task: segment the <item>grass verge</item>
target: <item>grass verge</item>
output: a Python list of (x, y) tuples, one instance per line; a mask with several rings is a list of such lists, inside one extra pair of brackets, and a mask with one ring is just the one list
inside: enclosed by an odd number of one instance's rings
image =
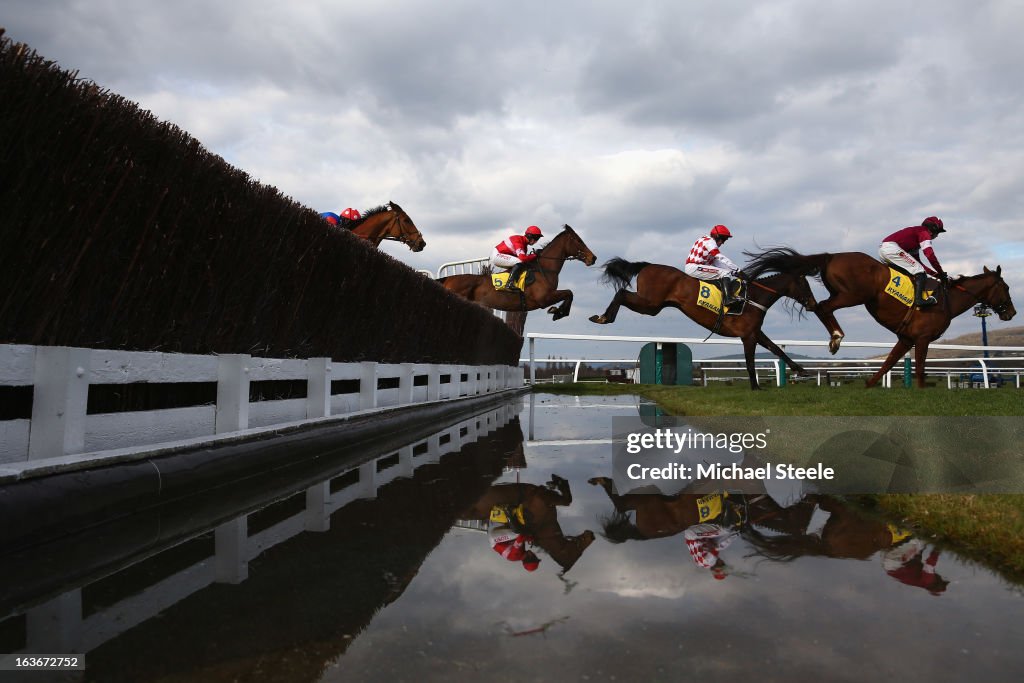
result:
[[(1010, 388), (991, 390), (947, 390), (943, 388), (920, 390), (898, 388), (869, 390), (855, 386), (828, 388), (804, 385), (795, 385), (755, 392), (736, 386), (678, 387), (652, 385), (588, 384), (537, 385), (534, 390), (539, 393), (583, 395), (639, 395), (654, 401), (669, 415), (694, 416), (1024, 416), (1024, 395), (1018, 390)], [(1024, 583), (1024, 494), (882, 494), (856, 497), (856, 502), (865, 508), (954, 550), (992, 569), (1013, 583)]]

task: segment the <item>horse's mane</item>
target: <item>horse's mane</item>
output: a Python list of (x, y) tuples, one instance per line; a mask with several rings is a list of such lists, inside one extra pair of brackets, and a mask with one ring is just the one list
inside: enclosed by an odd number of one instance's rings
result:
[(573, 235), (577, 234), (573, 228), (567, 224), (565, 224), (560, 232), (552, 238), (549, 242), (539, 249), (535, 249), (536, 254), (541, 254), (559, 239), (568, 234)]

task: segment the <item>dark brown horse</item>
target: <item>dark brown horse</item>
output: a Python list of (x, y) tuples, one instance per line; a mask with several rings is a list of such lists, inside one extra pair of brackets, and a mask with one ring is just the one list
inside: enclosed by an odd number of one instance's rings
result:
[(426, 244), (422, 235), (402, 208), (393, 201), (386, 204), (367, 210), (361, 218), (346, 222), (344, 227), (350, 230), (356, 235), (369, 241), (377, 248), (384, 239), (396, 240), (402, 242), (414, 252), (422, 251)]
[(488, 520), (492, 509), (497, 506), (515, 506), (522, 505), (525, 522), (525, 532), (533, 537), (537, 546), (543, 549), (562, 569), (563, 574), (573, 566), (595, 537), (593, 531), (587, 530), (576, 536), (565, 536), (557, 520), (557, 507), (571, 505), (572, 497), (568, 482), (554, 474), (548, 487), (531, 484), (495, 484), (467, 511), (460, 515), (460, 519)]
[[(759, 344), (783, 360), (796, 372), (803, 373), (804, 369), (790, 358), (761, 331), (767, 310), (779, 299), (784, 296), (791, 298), (808, 310), (813, 310), (816, 304), (809, 285), (804, 277), (785, 274), (778, 274), (748, 283), (746, 307), (741, 314), (720, 316), (716, 313), (698, 305), (698, 292), (708, 283), (688, 276), (680, 270), (671, 266), (639, 262), (630, 262), (620, 258), (613, 258), (605, 264), (604, 280), (612, 284), (618, 290), (603, 316), (591, 316), (590, 320), (598, 324), (609, 324), (615, 321), (621, 305), (641, 314), (655, 316), (667, 307), (676, 308), (698, 324), (723, 336), (740, 338), (743, 343), (745, 358), (751, 389), (759, 389), (754, 363), (755, 348)], [(634, 275), (636, 279), (636, 293), (627, 290)]]
[(596, 257), (572, 228), (566, 224), (563, 230), (544, 247), (536, 252), (538, 256), (531, 266), (534, 273), (534, 281), (526, 287), (525, 294), (518, 291), (495, 290), (489, 275), (478, 275), (466, 274), (450, 276), (437, 280), (447, 289), (463, 297), (492, 309), (507, 311), (529, 311), (547, 307), (554, 321), (569, 315), (574, 293), (569, 289), (558, 290), (559, 275), (566, 260), (579, 260), (589, 266), (596, 262)]
[(799, 275), (818, 275), (831, 296), (818, 304), (815, 313), (831, 334), (830, 352), (837, 353), (844, 334), (833, 314), (836, 309), (863, 305), (877, 322), (897, 335), (898, 340), (878, 372), (867, 381), (867, 386), (873, 386), (913, 347), (915, 351), (915, 374), (917, 386), (924, 387), (926, 357), (929, 344), (944, 333), (953, 318), (979, 303), (987, 304), (1005, 321), (1012, 319), (1015, 313), (1008, 286), (1001, 276), (1001, 266), (993, 272), (986, 267), (982, 274), (953, 279), (938, 294), (938, 304), (927, 307), (909, 307), (885, 292), (890, 276), (889, 266), (861, 252), (828, 253), (803, 255), (789, 248), (775, 248), (753, 256), (748, 272), (755, 277), (757, 273), (773, 270)]

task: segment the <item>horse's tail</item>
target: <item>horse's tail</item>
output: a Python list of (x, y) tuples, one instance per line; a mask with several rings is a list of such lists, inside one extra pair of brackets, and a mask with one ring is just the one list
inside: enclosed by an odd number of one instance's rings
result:
[(646, 538), (634, 524), (627, 513), (616, 510), (612, 513), (601, 517), (600, 521), (603, 529), (602, 535), (609, 541), (616, 544), (624, 542), (628, 540), (646, 540)]
[(751, 260), (744, 269), (750, 280), (756, 279), (766, 272), (771, 271), (806, 276), (820, 275), (831, 259), (832, 254), (824, 253), (809, 255), (804, 255), (789, 247), (774, 247), (760, 253), (744, 252)]
[(617, 290), (628, 288), (633, 278), (644, 268), (651, 264), (647, 262), (630, 262), (622, 258), (616, 257), (607, 261), (603, 266), (604, 272), (600, 279), (602, 283), (610, 284)]

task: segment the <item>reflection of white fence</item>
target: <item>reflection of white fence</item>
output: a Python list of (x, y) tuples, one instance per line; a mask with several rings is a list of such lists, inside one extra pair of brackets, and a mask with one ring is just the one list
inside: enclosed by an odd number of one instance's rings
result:
[[(239, 584), (248, 578), (248, 564), (265, 551), (304, 532), (324, 532), (330, 530), (330, 516), (354, 500), (376, 498), (378, 490), (395, 479), (412, 477), (415, 470), (425, 464), (437, 463), (443, 455), (457, 451), (509, 422), (518, 411), (518, 404), (508, 403), (498, 408), (459, 422), (429, 437), (360, 465), (338, 472), (330, 478), (294, 495), (305, 497), (304, 509), (264, 530), (249, 534), (247, 514), (217, 527), (214, 532), (215, 554), (86, 617), (82, 614), (82, 587), (77, 587), (25, 610), (25, 653), (60, 652), (86, 653), (151, 618), (213, 583)], [(19, 614), (0, 615), (0, 621)]]
[[(19, 345), (0, 345), (0, 387), (31, 387), (31, 417), (0, 420), (0, 463), (30, 460), (211, 437), (376, 409), (486, 394), (523, 385), (521, 369), (499, 365), (477, 366), (431, 364), (335, 363), (326, 358), (302, 359), (268, 359), (236, 354), (216, 356), (100, 350)], [(90, 385), (216, 383), (216, 403), (167, 409), (97, 414), (87, 414)], [(258, 401), (250, 400), (250, 384), (263, 381), (288, 381), (306, 384), (305, 398)]]
[[(993, 374), (1013, 377), (1016, 388), (1021, 388), (1021, 377), (1024, 373), (1024, 347), (931, 344), (928, 349), (981, 352), (985, 351), (1017, 353), (1021, 356), (984, 357), (972, 355), (968, 357), (948, 358), (928, 358), (926, 375), (945, 377), (949, 388), (953, 387), (960, 373), (980, 374), (980, 385), (987, 388), (991, 386)], [(635, 359), (626, 361), (603, 359), (558, 359), (546, 360), (536, 358), (536, 340), (541, 339), (587, 342), (652, 342), (679, 343), (695, 346), (707, 344), (742, 345), (741, 340), (729, 338), (677, 338), (529, 333), (529, 356), (519, 361), (530, 364), (530, 384), (535, 382), (536, 363), (576, 362), (576, 378), (581, 364), (618, 363), (637, 363)], [(881, 366), (883, 360), (829, 359), (800, 358), (798, 363), (817, 376), (818, 385), (822, 383), (822, 374), (874, 374)], [(741, 359), (695, 360), (695, 366), (717, 372), (736, 370), (736, 377), (746, 378), (745, 362)], [(755, 370), (760, 378), (763, 372), (774, 378), (777, 384), (781, 383), (785, 368), (781, 358), (755, 358)], [(775, 340), (782, 349), (794, 346), (827, 348), (828, 341), (792, 340)], [(890, 350), (894, 342), (866, 342), (844, 341), (843, 348), (874, 348)], [(883, 386), (892, 387), (892, 376), (901, 377), (905, 369), (903, 364), (897, 364), (883, 379)], [(913, 369), (912, 354), (906, 357)], [(935, 366), (949, 363), (955, 366)], [(705, 386), (709, 378), (705, 373)]]

